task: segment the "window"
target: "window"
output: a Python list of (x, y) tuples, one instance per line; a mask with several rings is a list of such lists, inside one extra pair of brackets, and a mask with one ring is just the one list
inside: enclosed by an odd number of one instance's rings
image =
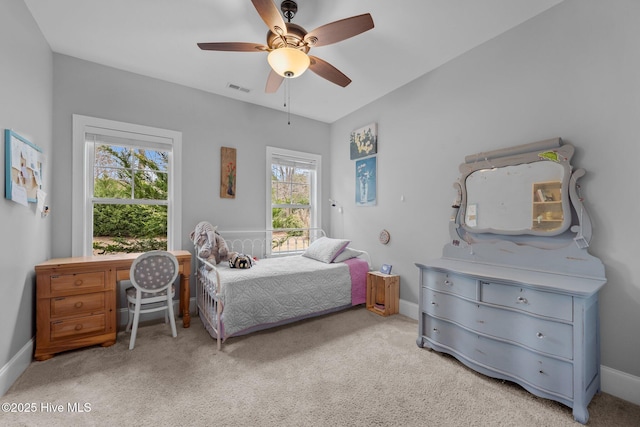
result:
[(82, 116), (73, 115), (73, 163), (72, 254), (78, 256), (114, 252), (142, 252), (153, 249), (174, 249), (180, 245), (181, 213), (180, 184), (181, 133), (177, 132)]
[(309, 233), (318, 233), (321, 222), (319, 205), (320, 195), (320, 186), (321, 156), (318, 155), (271, 147), (267, 147), (267, 229), (272, 231), (271, 239), (272, 243), (271, 254), (297, 252), (302, 251), (309, 245)]

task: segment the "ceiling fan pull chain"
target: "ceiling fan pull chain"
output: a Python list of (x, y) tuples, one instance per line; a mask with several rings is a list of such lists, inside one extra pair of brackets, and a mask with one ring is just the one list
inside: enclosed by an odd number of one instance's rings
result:
[(285, 107), (287, 107), (287, 111), (288, 125), (290, 125), (290, 103), (291, 105), (290, 96), (290, 79), (286, 78), (288, 79), (285, 79)]

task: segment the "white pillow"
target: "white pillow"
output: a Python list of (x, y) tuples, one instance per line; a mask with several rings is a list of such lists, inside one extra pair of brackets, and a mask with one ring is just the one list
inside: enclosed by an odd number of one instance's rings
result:
[(365, 253), (366, 252), (358, 250), (348, 247), (336, 256), (333, 262), (336, 263), (345, 261), (349, 259), (357, 257)]
[(347, 246), (350, 242), (349, 240), (337, 239), (322, 237), (313, 242), (302, 255), (306, 257), (326, 263), (331, 263)]

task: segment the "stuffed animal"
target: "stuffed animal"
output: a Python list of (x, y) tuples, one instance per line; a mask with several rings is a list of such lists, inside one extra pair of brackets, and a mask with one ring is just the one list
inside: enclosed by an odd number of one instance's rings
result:
[(255, 263), (254, 259), (247, 255), (239, 253), (233, 253), (229, 260), (229, 264), (230, 268), (234, 268), (245, 269), (251, 268)]
[(227, 261), (231, 255), (225, 241), (217, 231), (217, 227), (212, 226), (209, 222), (204, 221), (197, 224), (193, 232), (191, 232), (190, 237), (192, 241), (198, 248), (198, 256), (216, 265), (223, 261)]

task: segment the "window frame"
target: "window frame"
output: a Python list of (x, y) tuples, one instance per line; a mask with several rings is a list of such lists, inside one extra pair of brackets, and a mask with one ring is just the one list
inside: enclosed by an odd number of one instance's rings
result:
[[(182, 163), (182, 133), (175, 131), (128, 123), (74, 114), (72, 118), (73, 125), (72, 178), (72, 256), (91, 256), (93, 252), (93, 167), (93, 144), (86, 141), (86, 134), (98, 134), (144, 142), (151, 145), (157, 144), (171, 147), (167, 167), (168, 175), (167, 250), (174, 250), (181, 247), (182, 211), (181, 189)], [(145, 203), (134, 199), (128, 200), (138, 203)]]
[[(281, 157), (286, 157), (294, 159), (299, 159), (304, 162), (313, 162), (315, 165), (315, 170), (311, 171), (309, 184), (310, 188), (309, 208), (310, 210), (310, 222), (309, 227), (312, 229), (320, 229), (322, 224), (321, 219), (322, 205), (321, 207), (322, 193), (322, 155), (268, 146), (266, 148), (266, 201), (265, 205), (266, 209), (265, 213), (266, 217), (267, 242), (271, 241), (273, 236), (272, 217), (272, 210), (275, 206), (272, 203), (272, 166), (274, 158)], [(267, 255), (271, 255), (271, 245), (267, 245)]]

